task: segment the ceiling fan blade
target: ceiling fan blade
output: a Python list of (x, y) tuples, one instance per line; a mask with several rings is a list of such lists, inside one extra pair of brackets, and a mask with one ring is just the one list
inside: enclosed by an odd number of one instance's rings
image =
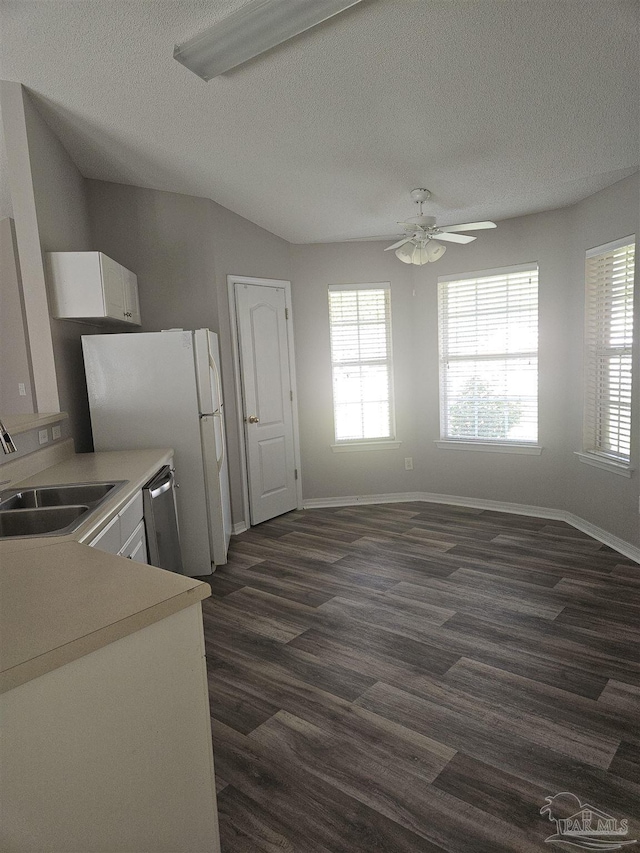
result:
[(445, 241), (463, 244), (471, 242), (477, 239), (475, 236), (447, 233), (442, 233), (439, 231), (433, 235), (434, 239), (441, 241)]
[(497, 227), (495, 222), (489, 221), (479, 221), (470, 223), (447, 226), (441, 226), (439, 230), (446, 233), (473, 230), (477, 230), (493, 228)]
[(415, 222), (410, 222), (402, 221), (397, 223), (407, 230), (414, 232), (418, 231), (418, 230), (422, 231), (426, 230), (422, 226)]
[(408, 237), (403, 239), (385, 248), (384, 251), (387, 251), (398, 248), (403, 245), (409, 242), (412, 242), (413, 237)]
[[(337, 242), (341, 243), (348, 242), (382, 241), (397, 239), (400, 236), (397, 234), (373, 235), (350, 238), (336, 238), (332, 240), (324, 241), (313, 241), (316, 242)], [(405, 238), (408, 235), (404, 235)]]

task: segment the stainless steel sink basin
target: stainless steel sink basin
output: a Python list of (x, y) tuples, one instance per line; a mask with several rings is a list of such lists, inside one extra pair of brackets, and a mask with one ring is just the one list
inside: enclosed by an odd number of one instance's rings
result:
[(39, 508), (23, 510), (9, 510), (0, 512), (0, 537), (33, 536), (40, 536), (54, 533), (61, 535), (72, 531), (80, 522), (85, 514), (89, 512), (89, 507), (85, 505)]
[(6, 490), (0, 492), (0, 538), (24, 536), (39, 536), (64, 535), (73, 532), (95, 510), (127, 481), (110, 481), (108, 482), (66, 484)]
[(102, 500), (112, 491), (116, 483), (102, 483), (79, 484), (39, 487), (14, 491), (10, 494), (4, 492), (0, 493), (0, 510), (64, 506), (83, 504), (92, 505)]

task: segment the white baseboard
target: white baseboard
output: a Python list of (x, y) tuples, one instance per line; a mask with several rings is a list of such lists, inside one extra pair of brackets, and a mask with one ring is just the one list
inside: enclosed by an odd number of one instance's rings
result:
[(246, 531), (248, 528), (245, 522), (240, 522), (232, 525), (232, 535), (238, 535)]
[(323, 508), (390, 503), (402, 503), (419, 501), (488, 510), (526, 516), (563, 521), (594, 538), (632, 560), (640, 564), (640, 548), (565, 510), (483, 499), (419, 492), (402, 493), (310, 499), (303, 501), (304, 509)]
[(568, 511), (564, 513), (563, 520), (579, 530), (596, 539), (634, 561), (640, 564), (640, 549), (632, 544), (585, 520)]

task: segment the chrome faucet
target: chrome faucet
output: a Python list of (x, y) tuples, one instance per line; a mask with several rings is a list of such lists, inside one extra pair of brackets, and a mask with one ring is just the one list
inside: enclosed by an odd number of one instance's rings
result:
[(11, 436), (0, 419), (0, 444), (4, 453), (7, 454), (15, 453), (17, 449)]

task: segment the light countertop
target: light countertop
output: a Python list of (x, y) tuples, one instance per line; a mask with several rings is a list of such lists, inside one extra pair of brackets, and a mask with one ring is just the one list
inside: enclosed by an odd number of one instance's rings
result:
[(79, 454), (44, 470), (11, 487), (98, 481), (127, 480), (125, 484), (71, 535), (0, 540), (0, 693), (11, 689), (200, 601), (210, 595), (210, 586), (193, 579), (96, 550), (81, 543), (90, 541), (172, 455), (170, 449), (155, 449)]
[(60, 413), (43, 413), (31, 414), (9, 415), (3, 415), (2, 420), (5, 427), (12, 436), (53, 423), (69, 419), (67, 413)]

